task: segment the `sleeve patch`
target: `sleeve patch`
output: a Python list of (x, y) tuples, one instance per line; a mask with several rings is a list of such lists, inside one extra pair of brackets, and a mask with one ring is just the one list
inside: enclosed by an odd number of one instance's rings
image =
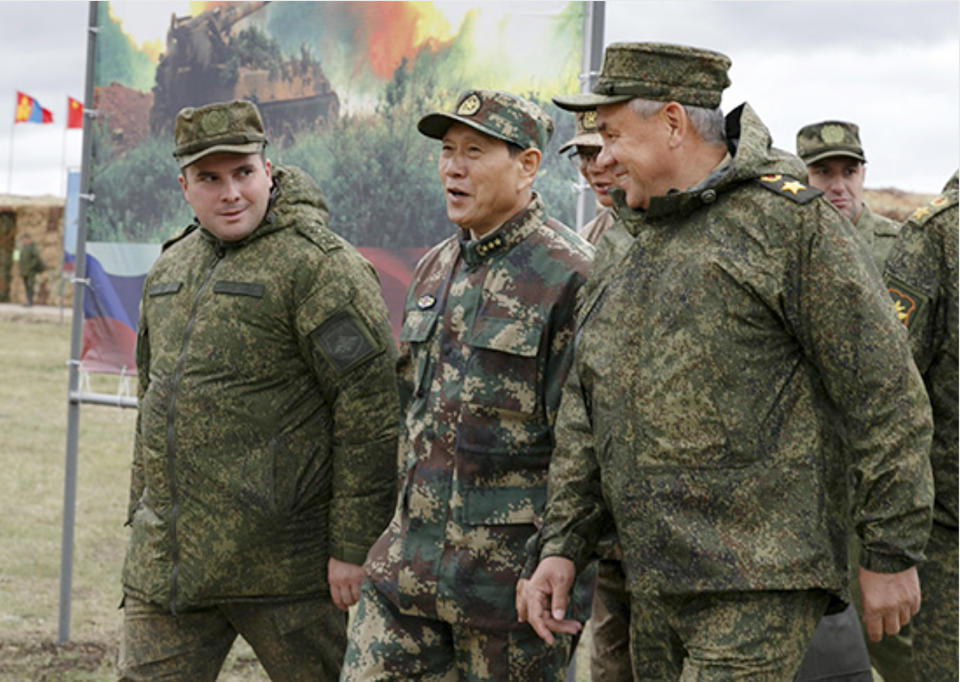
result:
[(895, 279), (888, 279), (887, 288), (893, 302), (896, 314), (899, 320), (908, 328), (926, 302), (928, 297), (915, 288)]
[(376, 355), (381, 351), (367, 327), (351, 313), (347, 311), (340, 311), (321, 323), (311, 334), (325, 358), (334, 367), (338, 374), (343, 375)]

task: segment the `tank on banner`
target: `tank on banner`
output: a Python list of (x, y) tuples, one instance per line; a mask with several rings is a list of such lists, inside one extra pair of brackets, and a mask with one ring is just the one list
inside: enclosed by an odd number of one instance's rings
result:
[(193, 220), (177, 180), (179, 170), (173, 158), (172, 124), (179, 108), (241, 97), (258, 103), (271, 141), (265, 153), (273, 163), (300, 166), (318, 183), (331, 209), (331, 228), (350, 241), (377, 267), (395, 329), (399, 328), (403, 299), (414, 265), (426, 249), (451, 233), (436, 167), (439, 144), (416, 133), (416, 123), (426, 112), (448, 108), (463, 89), (479, 87), (515, 92), (543, 106), (557, 125), (534, 185), (553, 216), (568, 224), (575, 224), (576, 172), (555, 150), (573, 134), (573, 118), (553, 106), (550, 96), (579, 89), (585, 8), (584, 3), (550, 0), (543, 2), (377, 2), (99, 3), (94, 89), (93, 154), (90, 163), (90, 192), (97, 198), (87, 209), (88, 271), (100, 280), (88, 290), (83, 357), (92, 371), (131, 371), (141, 285), (163, 242)]

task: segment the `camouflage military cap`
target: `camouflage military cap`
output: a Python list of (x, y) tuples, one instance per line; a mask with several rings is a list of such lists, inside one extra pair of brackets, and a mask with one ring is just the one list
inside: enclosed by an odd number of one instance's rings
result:
[(574, 137), (567, 141), (557, 152), (562, 154), (569, 149), (575, 146), (585, 146), (602, 147), (602, 139), (597, 129), (597, 114), (595, 109), (575, 112), (575, 133)]
[(539, 107), (533, 103), (510, 93), (490, 90), (469, 90), (459, 97), (453, 113), (437, 112), (426, 115), (417, 124), (418, 130), (426, 136), (441, 140), (452, 123), (461, 123), (493, 137), (515, 144), (524, 149), (535, 147), (543, 152), (555, 128), (551, 118)]
[(858, 126), (853, 123), (842, 121), (825, 121), (805, 126), (798, 131), (796, 140), (797, 154), (808, 165), (832, 156), (842, 156), (854, 158), (862, 162), (866, 161), (860, 140)]
[(723, 90), (731, 84), (727, 72), (731, 64), (730, 59), (723, 54), (703, 49), (665, 43), (613, 43), (606, 48), (601, 73), (591, 93), (582, 93), (554, 97), (553, 102), (561, 108), (576, 111), (595, 108), (600, 105), (621, 103), (637, 97), (657, 101), (676, 101), (682, 104), (713, 109), (719, 107)]
[(173, 153), (181, 169), (208, 155), (220, 152), (243, 154), (259, 153), (266, 146), (267, 142), (261, 117), (257, 107), (251, 102), (237, 100), (229, 102), (215, 102), (198, 108), (188, 107), (180, 110), (176, 118), (174, 135), (176, 147)]

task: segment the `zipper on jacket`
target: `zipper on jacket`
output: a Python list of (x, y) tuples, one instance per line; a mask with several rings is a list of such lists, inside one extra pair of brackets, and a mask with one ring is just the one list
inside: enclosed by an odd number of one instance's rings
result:
[(189, 318), (185, 327), (182, 346), (175, 368), (167, 412), (166, 448), (167, 452), (167, 472), (170, 489), (171, 505), (169, 527), (172, 564), (170, 594), (170, 610), (172, 615), (176, 616), (177, 581), (179, 565), (179, 547), (177, 539), (176, 525), (179, 509), (179, 503), (175, 478), (176, 471), (175, 458), (175, 406), (180, 382), (182, 378), (189, 342), (196, 320), (196, 315), (200, 298), (207, 286), (214, 271), (226, 255), (226, 249), (218, 242), (214, 247), (216, 259), (206, 273), (194, 297)]

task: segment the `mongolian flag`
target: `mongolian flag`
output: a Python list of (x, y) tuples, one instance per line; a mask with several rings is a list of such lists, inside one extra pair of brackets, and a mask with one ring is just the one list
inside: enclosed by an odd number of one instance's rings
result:
[(17, 100), (14, 123), (31, 122), (44, 124), (49, 123), (53, 123), (53, 116), (51, 112), (40, 105), (37, 100), (21, 92), (17, 91)]
[(67, 99), (67, 122), (66, 126), (68, 129), (73, 128), (83, 128), (83, 105), (80, 101), (68, 96)]

